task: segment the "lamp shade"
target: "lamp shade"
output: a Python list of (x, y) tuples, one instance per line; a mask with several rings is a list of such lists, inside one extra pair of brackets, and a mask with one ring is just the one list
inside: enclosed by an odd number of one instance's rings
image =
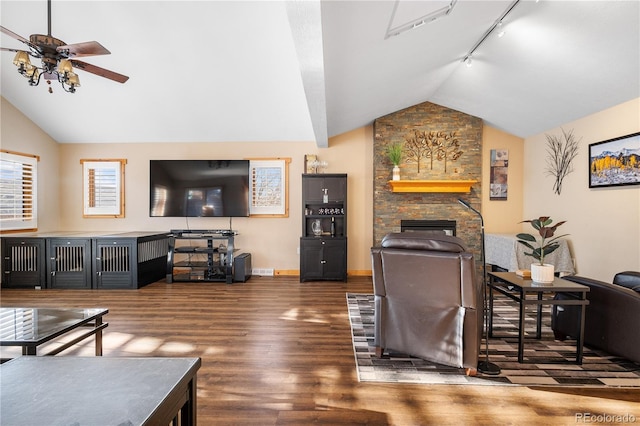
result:
[(72, 72), (69, 72), (68, 76), (67, 74), (68, 79), (67, 80), (67, 84), (71, 85), (75, 87), (80, 87), (80, 84), (78, 75)]
[(59, 60), (58, 69), (59, 74), (70, 73), (73, 71), (72, 65), (70, 61), (66, 59)]
[(31, 65), (28, 53), (24, 51), (18, 51), (15, 56), (13, 61), (14, 65), (15, 65), (19, 67), (24, 64), (26, 69), (27, 68)]

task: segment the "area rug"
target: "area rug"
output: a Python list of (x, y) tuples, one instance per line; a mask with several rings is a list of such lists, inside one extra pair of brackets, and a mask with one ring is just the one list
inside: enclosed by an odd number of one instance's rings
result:
[[(396, 352), (386, 352), (381, 359), (375, 356), (374, 340), (374, 296), (369, 294), (357, 294), (347, 293), (347, 301), (355, 359), (359, 381), (363, 382), (498, 385), (611, 387), (640, 388), (640, 365), (585, 346), (582, 366), (575, 364), (575, 340), (561, 341), (554, 340), (550, 325), (550, 313), (547, 306), (543, 314), (542, 339), (535, 339), (535, 312), (527, 313), (525, 332), (524, 363), (517, 362), (517, 331), (518, 313), (515, 304), (502, 296), (496, 297), (494, 304), (494, 335), (506, 337), (489, 339), (489, 360), (501, 367), (501, 374), (496, 376), (479, 374), (474, 377), (466, 376), (464, 370), (441, 365)], [(482, 348), (482, 360), (485, 356), (483, 339)]]

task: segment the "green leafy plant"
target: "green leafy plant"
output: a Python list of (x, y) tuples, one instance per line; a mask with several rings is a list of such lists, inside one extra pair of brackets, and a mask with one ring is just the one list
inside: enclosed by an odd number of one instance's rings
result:
[(543, 265), (545, 256), (553, 252), (560, 246), (557, 240), (569, 234), (566, 234), (554, 237), (555, 232), (557, 228), (567, 221), (560, 221), (551, 227), (553, 220), (549, 217), (539, 217), (538, 219), (526, 220), (519, 223), (530, 223), (533, 228), (537, 230), (541, 238), (539, 241), (534, 235), (526, 233), (520, 233), (515, 236), (518, 238), (518, 243), (522, 244), (533, 251), (524, 254), (530, 256), (539, 261), (539, 265)]
[(391, 163), (395, 166), (399, 166), (402, 158), (403, 150), (403, 144), (399, 142), (394, 142), (387, 146), (386, 152)]

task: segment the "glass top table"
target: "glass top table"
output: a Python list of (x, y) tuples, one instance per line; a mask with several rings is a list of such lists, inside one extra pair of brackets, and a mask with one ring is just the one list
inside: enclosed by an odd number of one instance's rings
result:
[(110, 312), (105, 308), (44, 308), (22, 307), (1, 307), (0, 312), (0, 346), (21, 346), (23, 355), (37, 355), (37, 347), (81, 327), (89, 329), (45, 355), (54, 355), (95, 334), (95, 356), (102, 356), (102, 330), (109, 325), (103, 322), (103, 316)]

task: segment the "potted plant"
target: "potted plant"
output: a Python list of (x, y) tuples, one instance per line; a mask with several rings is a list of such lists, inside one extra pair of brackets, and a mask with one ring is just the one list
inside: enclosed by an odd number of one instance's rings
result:
[(526, 233), (520, 233), (516, 235), (518, 242), (531, 250), (531, 252), (525, 252), (525, 255), (533, 257), (538, 263), (531, 263), (531, 277), (534, 282), (547, 283), (553, 282), (554, 278), (554, 265), (544, 263), (545, 256), (556, 250), (560, 246), (557, 240), (569, 234), (554, 236), (556, 229), (567, 221), (561, 221), (553, 225), (553, 220), (549, 217), (539, 217), (538, 219), (526, 220), (519, 223), (530, 223), (533, 228), (537, 230), (540, 237), (539, 241), (534, 235)]
[(400, 171), (399, 166), (402, 158), (403, 144), (399, 142), (394, 142), (387, 146), (386, 151), (389, 159), (393, 165), (393, 180), (400, 180)]

